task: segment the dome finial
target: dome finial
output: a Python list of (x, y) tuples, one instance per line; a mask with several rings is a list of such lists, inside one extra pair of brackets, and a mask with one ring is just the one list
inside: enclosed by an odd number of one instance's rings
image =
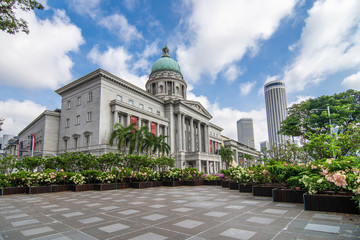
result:
[(166, 44), (165, 45), (162, 50), (163, 52), (162, 57), (170, 57), (169, 53), (169, 49)]

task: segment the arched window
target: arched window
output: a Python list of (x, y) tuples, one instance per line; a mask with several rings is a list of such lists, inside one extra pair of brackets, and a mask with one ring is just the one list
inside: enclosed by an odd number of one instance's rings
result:
[(164, 89), (163, 85), (160, 85), (159, 89), (159, 93), (163, 93), (163, 87)]

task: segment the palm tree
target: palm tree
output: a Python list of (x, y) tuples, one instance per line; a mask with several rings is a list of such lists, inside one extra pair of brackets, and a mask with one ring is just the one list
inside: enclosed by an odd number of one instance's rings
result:
[(119, 123), (118, 123), (114, 125), (114, 130), (111, 134), (109, 142), (110, 146), (114, 146), (114, 141), (116, 141), (119, 152), (124, 148), (124, 153), (126, 150), (128, 145), (130, 145), (129, 150), (130, 154), (131, 152), (131, 146), (133, 146), (135, 139), (134, 134), (136, 130), (134, 124), (132, 124), (128, 126), (124, 126)]
[(233, 157), (232, 156), (234, 155), (233, 150), (232, 152), (229, 148), (225, 148), (225, 147), (221, 145), (221, 150), (220, 148), (219, 153), (221, 157), (222, 161), (226, 163), (226, 167), (228, 168), (229, 164), (233, 161)]

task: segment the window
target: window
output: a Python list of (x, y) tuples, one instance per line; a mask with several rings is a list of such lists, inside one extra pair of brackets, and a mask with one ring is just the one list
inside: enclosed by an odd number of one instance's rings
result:
[(151, 112), (153, 112), (151, 107), (149, 107), (149, 112), (153, 113)]
[(76, 121), (75, 125), (79, 125), (80, 123), (80, 115), (77, 115), (76, 117)]
[(64, 141), (64, 150), (66, 151), (68, 148), (68, 141), (66, 138)]
[(74, 140), (74, 148), (77, 149), (78, 148), (79, 138), (80, 137), (75, 137)]
[(133, 100), (130, 100), (130, 98), (128, 102), (130, 105), (134, 105), (134, 104)]
[(85, 146), (89, 146), (90, 144), (90, 135), (85, 135)]
[(70, 109), (71, 107), (71, 101), (68, 101), (67, 104), (67, 108)]
[(143, 104), (139, 104), (139, 108), (142, 109), (144, 109), (144, 105)]
[(88, 102), (91, 102), (93, 97), (93, 96), (92, 92), (89, 92), (88, 95)]
[(118, 95), (117, 96), (116, 100), (121, 101), (122, 101), (122, 96)]
[(78, 97), (77, 100), (77, 104), (78, 106), (81, 105), (81, 97)]
[(68, 119), (67, 118), (65, 122), (65, 126), (67, 129), (70, 125), (70, 118), (69, 118)]
[(160, 111), (157, 111), (157, 115), (160, 116)]
[(118, 115), (118, 123), (122, 123), (122, 116), (119, 112)]
[(91, 122), (92, 118), (92, 112), (87, 112), (87, 122)]

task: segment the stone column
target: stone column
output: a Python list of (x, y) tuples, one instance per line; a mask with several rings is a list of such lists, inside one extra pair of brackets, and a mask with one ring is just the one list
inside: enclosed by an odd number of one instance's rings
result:
[(182, 117), (182, 133), (181, 131), (183, 138), (182, 147), (183, 147), (182, 149), (186, 152), (188, 151), (187, 146), (188, 136), (187, 138), (186, 131), (186, 127), (187, 129), (185, 118), (185, 114), (183, 114)]
[(194, 129), (193, 123), (194, 124), (193, 118), (191, 118), (190, 123), (190, 140), (191, 152), (194, 152), (195, 150), (195, 140), (194, 135), (195, 137), (194, 133), (195, 132)]
[(204, 128), (205, 142), (205, 152), (208, 153), (209, 153), (209, 145), (210, 143), (209, 138), (209, 134), (208, 130), (209, 126), (207, 123)]
[(203, 152), (202, 147), (202, 134), (201, 127), (201, 123), (199, 120), (198, 125), (198, 140), (199, 148), (199, 152)]
[(141, 127), (141, 120), (142, 120), (139, 116), (138, 119), (138, 129), (142, 128)]
[(127, 126), (130, 126), (130, 114), (128, 114), (127, 117)]
[(202, 171), (201, 166), (201, 160), (199, 159), (197, 160), (196, 161), (196, 167), (200, 173)]
[(178, 113), (177, 114), (177, 125), (178, 141), (178, 146), (177, 146), (179, 151), (182, 150), (181, 145), (182, 141), (181, 126), (181, 116), (180, 112)]
[(159, 123), (156, 123), (156, 136), (159, 136), (160, 135), (159, 130)]
[(117, 111), (114, 111), (113, 114), (113, 128), (117, 122), (117, 113), (118, 115)]

